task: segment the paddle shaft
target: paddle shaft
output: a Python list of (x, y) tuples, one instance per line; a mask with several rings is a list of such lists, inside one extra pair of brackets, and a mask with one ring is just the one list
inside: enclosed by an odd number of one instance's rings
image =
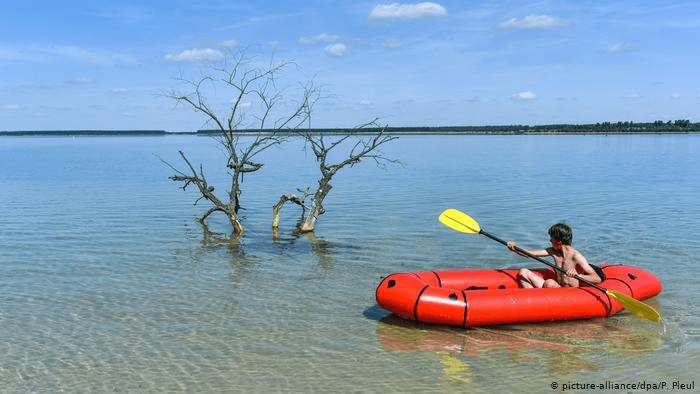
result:
[[(514, 249), (519, 252), (529, 257), (539, 261), (563, 273), (567, 273), (564, 269), (552, 263), (532, 254), (525, 250), (515, 245)], [(575, 275), (574, 278), (591, 286), (597, 289), (606, 293), (609, 291), (585, 279), (580, 277), (579, 275)], [(508, 246), (507, 242), (491, 234), (480, 229), (479, 233), (488, 237), (506, 246)]]

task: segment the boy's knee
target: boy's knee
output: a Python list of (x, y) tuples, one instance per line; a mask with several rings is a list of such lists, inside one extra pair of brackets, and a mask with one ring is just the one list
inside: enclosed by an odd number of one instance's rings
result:
[(558, 284), (555, 280), (549, 279), (543, 283), (543, 287), (546, 288), (556, 288), (560, 287), (559, 282)]

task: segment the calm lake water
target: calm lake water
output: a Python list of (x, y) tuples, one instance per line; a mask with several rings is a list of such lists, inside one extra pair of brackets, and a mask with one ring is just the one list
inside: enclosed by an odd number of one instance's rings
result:
[[(279, 238), (273, 238), (271, 208), (279, 196), (316, 183), (316, 167), (297, 142), (265, 153), (263, 170), (243, 179), (244, 237), (235, 242), (205, 232), (195, 218), (209, 207), (203, 203), (193, 206), (197, 194), (167, 179), (172, 173), (158, 157), (180, 166), (177, 150), (183, 149), (194, 163), (200, 163), (222, 198), (228, 186), (222, 154), (212, 138), (191, 136), (145, 137), (0, 137), (0, 392), (547, 392), (560, 392), (566, 383), (651, 384), (700, 383), (700, 338), (698, 254), (700, 247), (700, 135), (580, 136), (405, 136), (385, 147), (383, 153), (404, 163), (382, 169), (369, 162), (339, 172), (314, 236), (295, 236), (290, 232), (299, 212), (294, 205), (284, 207)], [(374, 291), (382, 276), (401, 271), (474, 268), (539, 267), (539, 263), (517, 256), (489, 238), (453, 232), (438, 223), (437, 215), (448, 207), (470, 213), (488, 232), (528, 248), (547, 246), (547, 227), (563, 219), (574, 227), (574, 244), (593, 263), (631, 264), (655, 272), (664, 284), (663, 294), (647, 302), (662, 314), (663, 322), (656, 325), (626, 311), (608, 319), (464, 329), (413, 324), (390, 315), (375, 304)], [(219, 234), (230, 230), (224, 218), (214, 217), (209, 229)], [(624, 388), (606, 392), (642, 392)]]

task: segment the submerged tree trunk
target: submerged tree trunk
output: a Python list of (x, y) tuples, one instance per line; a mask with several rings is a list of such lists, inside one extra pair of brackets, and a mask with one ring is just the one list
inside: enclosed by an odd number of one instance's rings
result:
[(314, 231), (316, 222), (321, 215), (325, 213), (325, 209), (323, 206), (323, 201), (332, 188), (330, 181), (331, 177), (323, 177), (319, 182), (319, 187), (313, 196), (310, 211), (299, 228), (300, 232), (305, 233)]

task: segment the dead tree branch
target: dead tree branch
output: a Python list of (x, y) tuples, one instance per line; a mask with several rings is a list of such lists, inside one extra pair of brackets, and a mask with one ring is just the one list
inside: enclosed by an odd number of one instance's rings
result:
[[(289, 137), (289, 130), (304, 124), (310, 119), (312, 107), (318, 98), (318, 91), (311, 83), (303, 87), (300, 100), (290, 108), (283, 108), (288, 101), (285, 90), (277, 85), (279, 74), (293, 63), (288, 62), (272, 63), (266, 67), (253, 67), (251, 60), (242, 55), (229, 54), (223, 64), (214, 66), (201, 78), (193, 80), (182, 77), (178, 80), (187, 87), (187, 94), (174, 91), (165, 96), (193, 108), (196, 113), (202, 113), (206, 120), (205, 124), (214, 127), (214, 137), (224, 149), (227, 156), (226, 166), (229, 170), (231, 181), (228, 191), (228, 203), (214, 196), (214, 188), (208, 185), (202, 166), (198, 173), (182, 151), (179, 155), (191, 172), (185, 173), (166, 163), (177, 174), (169, 178), (174, 181), (183, 183), (183, 189), (192, 184), (197, 186), (200, 196), (195, 203), (203, 199), (211, 202), (213, 206), (202, 215), (199, 221), (203, 222), (213, 213), (219, 211), (225, 213), (237, 234), (244, 232), (238, 216), (241, 205), (242, 183), (244, 174), (256, 172), (264, 166), (255, 159), (258, 155), (271, 147), (281, 144)], [(257, 126), (243, 130), (243, 126), (252, 123)], [(258, 130), (251, 137), (250, 130)], [(243, 134), (248, 138), (242, 139)]]
[(291, 202), (299, 205), (302, 209), (300, 220), (301, 223), (304, 220), (305, 214), (310, 208), (305, 204), (305, 200), (309, 194), (309, 188), (304, 189), (306, 190), (298, 189), (297, 190), (302, 193), (302, 197), (292, 194), (282, 195), (277, 203), (273, 207), (273, 225), (272, 223), (273, 230), (279, 229), (279, 218), (280, 212), (282, 208), (286, 202)]
[[(386, 127), (382, 128), (374, 135), (364, 135), (358, 132), (369, 127), (378, 127), (378, 118), (371, 122), (358, 126), (347, 134), (340, 136), (331, 136), (320, 133), (315, 134), (303, 131), (300, 133), (305, 140), (306, 146), (310, 148), (316, 157), (320, 172), (320, 177), (318, 181), (318, 189), (314, 192), (308, 214), (300, 223), (299, 231), (304, 233), (313, 231), (318, 218), (325, 212), (323, 201), (332, 188), (331, 181), (333, 177), (340, 169), (360, 163), (364, 159), (372, 159), (380, 168), (388, 163), (398, 163), (398, 160), (387, 159), (379, 149), (381, 146), (399, 137), (385, 134)], [(329, 158), (332, 153), (342, 158), (332, 163)], [(337, 153), (345, 148), (345, 154)], [(283, 203), (283, 195), (278, 204)], [(273, 227), (278, 223), (273, 222)], [(277, 214), (273, 218), (278, 219)]]

